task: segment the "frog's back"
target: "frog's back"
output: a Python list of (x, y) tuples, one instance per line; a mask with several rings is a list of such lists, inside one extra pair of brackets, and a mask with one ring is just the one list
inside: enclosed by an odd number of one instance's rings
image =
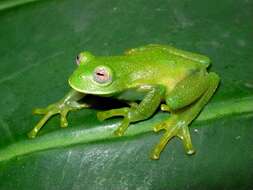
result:
[[(141, 83), (152, 84), (160, 84), (166, 86), (166, 91), (168, 92), (172, 91), (176, 84), (185, 78), (193, 73), (197, 72), (201, 70), (205, 70), (210, 64), (210, 59), (205, 56), (177, 49), (173, 47), (165, 45), (154, 45), (149, 45), (133, 49), (125, 52), (124, 60), (127, 60), (127, 66), (131, 71), (129, 75), (131, 76), (128, 80), (134, 85), (143, 84)], [(125, 64), (119, 64), (123, 66)]]
[[(194, 67), (207, 68), (210, 64), (210, 59), (206, 56), (186, 51), (178, 49), (174, 47), (167, 45), (151, 44), (149, 45), (148, 45), (132, 49), (125, 52), (126, 55), (136, 57), (148, 57), (152, 59), (165, 62), (167, 61), (168, 64), (177, 62), (177, 65), (187, 66)], [(175, 62), (171, 62), (172, 59)]]
[(159, 45), (148, 45), (130, 50), (126, 52), (125, 51), (125, 55), (105, 57), (100, 57), (96, 59), (98, 63), (96, 64), (102, 64), (111, 68), (117, 73), (117, 78), (124, 80), (127, 84), (129, 88), (135, 87), (144, 84), (158, 84), (166, 86), (168, 93), (176, 86), (176, 84), (191, 74), (204, 69), (205, 70), (209, 65), (210, 61), (208, 57), (188, 52), (174, 48), (169, 46)]

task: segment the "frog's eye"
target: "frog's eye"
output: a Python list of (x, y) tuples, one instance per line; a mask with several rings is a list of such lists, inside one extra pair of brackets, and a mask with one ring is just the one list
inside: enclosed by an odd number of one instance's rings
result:
[(92, 60), (94, 57), (92, 54), (86, 51), (83, 51), (85, 52), (81, 52), (78, 56), (77, 54), (76, 60), (76, 64), (79, 65), (83, 63), (86, 63)]
[(78, 54), (76, 57), (76, 64), (79, 65), (80, 65), (80, 56)]
[(76, 64), (79, 65), (80, 65), (80, 64), (82, 60), (82, 55), (80, 54), (76, 56)]
[(106, 85), (111, 83), (112, 82), (111, 71), (110, 69), (104, 66), (98, 66), (100, 67), (96, 67), (94, 71), (93, 76), (94, 81), (100, 84), (104, 84)]

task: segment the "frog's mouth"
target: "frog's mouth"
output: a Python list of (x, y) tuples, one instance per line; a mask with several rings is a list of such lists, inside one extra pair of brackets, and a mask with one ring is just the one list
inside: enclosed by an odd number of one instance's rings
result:
[(70, 86), (70, 87), (79, 92), (83, 93), (88, 94), (80, 84), (80, 81), (77, 81), (77, 77), (76, 77), (72, 75), (68, 80), (68, 82)]
[[(76, 77), (70, 77), (68, 81), (70, 87), (78, 92), (86, 94), (97, 95), (105, 95), (109, 96), (115, 94), (115, 90), (112, 90), (108, 88), (104, 87), (100, 87), (96, 85), (93, 85), (88, 82), (84, 85), (81, 84), (79, 80), (78, 83), (75, 78)], [(90, 85), (88, 85), (86, 84), (90, 84)]]

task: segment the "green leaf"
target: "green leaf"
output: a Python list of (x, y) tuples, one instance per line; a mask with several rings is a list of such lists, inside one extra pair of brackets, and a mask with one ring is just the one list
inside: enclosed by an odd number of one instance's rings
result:
[(33, 2), (37, 1), (39, 0), (2, 0), (0, 3), (0, 11), (7, 9), (8, 9), (22, 5)]
[[(63, 0), (43, 1), (21, 0), (9, 1), (5, 0), (0, 2), (0, 110), (0, 189), (141, 189), (252, 189), (253, 171), (253, 124), (253, 64), (253, 45), (252, 1), (237, 1), (233, 0), (215, 1), (160, 0), (152, 1), (137, 0), (131, 1), (101, 1)], [(159, 112), (151, 119), (131, 125), (125, 136), (116, 139), (112, 134), (121, 119), (114, 119), (100, 123), (96, 118), (97, 110), (88, 109), (68, 114), (69, 128), (63, 129), (59, 128), (59, 116), (52, 118), (44, 127), (36, 139), (31, 140), (26, 137), (26, 133), (37, 123), (40, 118), (31, 114), (32, 108), (45, 106), (63, 97), (69, 88), (67, 82), (68, 77), (75, 69), (74, 58), (81, 50), (87, 50), (99, 55), (113, 55), (120, 54), (126, 49), (150, 43), (172, 44), (176, 47), (208, 55), (212, 60), (211, 70), (219, 74), (221, 81), (218, 91), (196, 120), (192, 124), (190, 130), (196, 154), (192, 156), (185, 155), (181, 141), (174, 138), (168, 145), (158, 161), (149, 160), (149, 154), (152, 148), (159, 140), (163, 132), (156, 134), (152, 132), (152, 126), (167, 117), (166, 113)]]

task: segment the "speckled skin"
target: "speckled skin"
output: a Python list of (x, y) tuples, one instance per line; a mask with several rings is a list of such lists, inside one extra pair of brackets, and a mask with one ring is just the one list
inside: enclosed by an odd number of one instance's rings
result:
[[(219, 83), (219, 78), (217, 74), (213, 73), (208, 73), (206, 69), (210, 63), (209, 57), (177, 49), (167, 45), (160, 45), (152, 44), (128, 50), (121, 56), (96, 57), (88, 52), (83, 52), (79, 54), (78, 67), (69, 79), (69, 83), (72, 89), (62, 100), (43, 109), (35, 109), (35, 113), (45, 115), (29, 134), (29, 137), (34, 138), (40, 129), (51, 116), (58, 113), (61, 113), (61, 126), (66, 128), (67, 124), (66, 118), (68, 111), (88, 107), (86, 104), (80, 104), (77, 102), (87, 94), (109, 97), (125, 100), (131, 102), (130, 107), (110, 110), (102, 112), (98, 112), (97, 117), (101, 120), (116, 116), (124, 116), (121, 124), (115, 132), (115, 135), (122, 136), (131, 122), (135, 122), (147, 119), (154, 114), (160, 105), (163, 111), (171, 112), (171, 116), (166, 120), (153, 128), (155, 132), (163, 129), (167, 131), (151, 152), (151, 159), (159, 159), (160, 154), (170, 139), (176, 136), (182, 139), (187, 154), (192, 154), (195, 152), (192, 145), (188, 126), (197, 116), (201, 110), (209, 100), (215, 91)], [(95, 73), (96, 68), (104, 68), (106, 75), (102, 74), (102, 80), (96, 80), (99, 74)], [(138, 104), (134, 102), (138, 100), (142, 101)]]

